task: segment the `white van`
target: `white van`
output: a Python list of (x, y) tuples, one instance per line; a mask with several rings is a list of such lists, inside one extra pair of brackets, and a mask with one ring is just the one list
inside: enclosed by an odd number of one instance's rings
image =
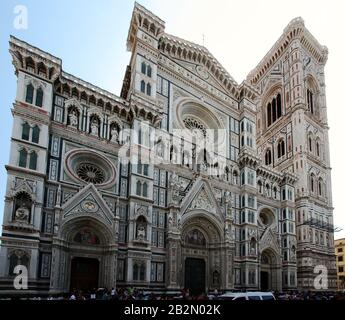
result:
[(227, 292), (217, 297), (219, 298), (217, 299), (224, 300), (238, 300), (236, 301), (245, 300), (276, 300), (274, 296), (271, 292)]

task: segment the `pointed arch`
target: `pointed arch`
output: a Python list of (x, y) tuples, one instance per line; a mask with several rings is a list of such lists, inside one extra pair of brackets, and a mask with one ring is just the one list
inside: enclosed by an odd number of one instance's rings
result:
[(23, 140), (27, 140), (28, 141), (30, 137), (30, 129), (31, 129), (30, 125), (26, 122), (25, 121), (22, 125), (22, 138)]
[(30, 82), (26, 87), (26, 95), (25, 102), (32, 104), (33, 103), (34, 91), (34, 87)]
[(19, 152), (19, 164), (18, 162), (19, 167), (21, 167), (25, 168), (27, 165), (27, 159), (28, 153), (26, 149), (24, 148), (22, 148)]
[(32, 129), (32, 139), (31, 139), (33, 143), (39, 143), (40, 129), (38, 126), (39, 125), (35, 125)]

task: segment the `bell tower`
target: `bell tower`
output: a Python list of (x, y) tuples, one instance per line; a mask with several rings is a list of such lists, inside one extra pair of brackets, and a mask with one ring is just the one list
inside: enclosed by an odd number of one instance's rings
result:
[(123, 92), (128, 100), (133, 95), (143, 100), (149, 104), (153, 103), (156, 97), (157, 77), (157, 64), (159, 56), (159, 48), (158, 50), (159, 39), (165, 28), (165, 22), (149, 11), (137, 3), (135, 3), (127, 39), (127, 50), (132, 52), (130, 63), (127, 69), (124, 84)]

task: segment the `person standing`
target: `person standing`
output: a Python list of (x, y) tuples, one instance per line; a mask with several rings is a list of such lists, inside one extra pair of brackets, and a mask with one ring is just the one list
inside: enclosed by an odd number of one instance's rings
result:
[(90, 298), (91, 300), (95, 300), (96, 298), (96, 289), (95, 288), (91, 291)]
[(70, 300), (76, 300), (76, 297), (73, 291), (69, 299)]
[(111, 299), (114, 300), (116, 299), (117, 293), (115, 288), (112, 288), (111, 291)]

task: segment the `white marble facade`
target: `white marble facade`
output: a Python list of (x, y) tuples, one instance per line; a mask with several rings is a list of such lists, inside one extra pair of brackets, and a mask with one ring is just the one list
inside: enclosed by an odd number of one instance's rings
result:
[[(62, 293), (79, 283), (73, 266), (75, 259), (92, 259), (98, 265), (91, 276), (99, 287), (131, 286), (162, 292), (172, 292), (188, 286), (200, 291), (240, 289), (284, 290), (293, 289), (314, 289), (314, 267), (320, 264), (328, 268), (329, 289), (335, 286), (335, 269), (331, 181), (324, 73), (328, 51), (307, 30), (301, 18), (292, 20), (272, 48), (241, 84), (237, 84), (206, 48), (166, 33), (164, 21), (136, 2), (128, 34), (127, 47), (132, 53), (131, 63), (127, 67), (120, 96), (112, 94), (63, 71), (61, 60), (14, 37), (10, 38), (10, 50), (18, 79), (16, 99), (13, 108), (13, 128), (9, 162), (0, 258), (0, 294), (21, 293), (13, 289), (13, 269), (16, 264), (26, 265), (29, 275), (29, 293)], [(208, 140), (205, 147), (200, 142), (210, 131), (217, 132), (218, 141)], [(199, 268), (199, 278), (195, 278), (193, 268)]]

